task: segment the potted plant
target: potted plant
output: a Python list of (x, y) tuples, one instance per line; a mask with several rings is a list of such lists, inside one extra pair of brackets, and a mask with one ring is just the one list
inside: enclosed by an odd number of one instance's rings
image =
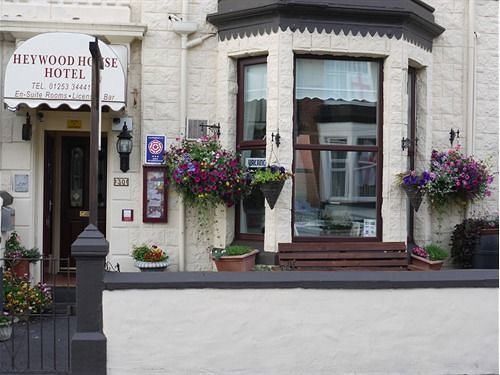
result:
[(466, 219), (461, 223), (455, 226), (451, 238), (451, 255), (454, 264), (461, 268), (497, 269), (499, 265), (499, 256), (498, 235), (499, 221), (497, 216), (493, 217), (488, 217), (470, 218)]
[(416, 247), (412, 249), (411, 258), (411, 263), (414, 267), (412, 268), (419, 270), (437, 270), (441, 269), (445, 259), (448, 257), (448, 253), (443, 249), (439, 246), (435, 244), (431, 244), (424, 247)]
[(417, 212), (423, 199), (425, 188), (427, 184), (434, 180), (436, 174), (432, 172), (424, 171), (419, 174), (413, 170), (407, 172), (398, 174), (399, 184), (406, 194), (410, 201), (411, 205)]
[(268, 166), (251, 171), (252, 177), (252, 186), (258, 186), (262, 192), (271, 209), (273, 209), (285, 182), (289, 178), (293, 176), (293, 174), (287, 171), (285, 167), (276, 165), (268, 165)]
[(244, 245), (229, 245), (223, 249), (217, 248), (212, 249), (212, 259), (216, 266), (218, 271), (222, 271), (245, 272), (250, 271), (255, 264), (256, 255), (259, 251), (248, 246)]
[(165, 270), (169, 265), (168, 256), (159, 246), (155, 245), (150, 245), (142, 244), (134, 247), (132, 252), (132, 256), (135, 261), (134, 265), (139, 268), (141, 272), (152, 271), (160, 272)]
[(0, 342), (9, 340), (12, 334), (12, 318), (9, 313), (4, 311), (0, 317)]
[(182, 140), (179, 145), (172, 145), (169, 150), (165, 153), (164, 158), (169, 182), (172, 186), (184, 199), (187, 204), (203, 208), (214, 207), (219, 204), (223, 204), (230, 208), (246, 193), (248, 184), (245, 172), (240, 163), (240, 157), (236, 153), (223, 149), (216, 137), (205, 137), (194, 141)]
[(9, 268), (12, 269), (15, 276), (20, 278), (25, 276), (29, 276), (29, 264), (38, 261), (41, 255), (38, 248), (27, 249), (27, 248), (21, 245), (20, 237), (16, 231), (13, 231), (10, 235), (5, 244), (5, 250), (4, 257)]

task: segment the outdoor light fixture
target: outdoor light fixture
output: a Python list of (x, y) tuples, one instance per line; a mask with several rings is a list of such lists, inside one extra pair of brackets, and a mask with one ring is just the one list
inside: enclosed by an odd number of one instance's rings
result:
[(127, 172), (129, 169), (129, 157), (133, 147), (132, 138), (131, 134), (127, 127), (126, 122), (125, 122), (121, 132), (118, 136), (118, 139), (116, 144), (117, 148), (117, 151), (120, 155), (120, 170), (123, 172)]
[(456, 131), (453, 129), (451, 129), (449, 135), (450, 133), (450, 139), (449, 137), (451, 147), (453, 147), (454, 140), (457, 139), (458, 141), (459, 137), (460, 132), (458, 128)]
[(278, 129), (276, 134), (272, 133), (271, 138), (272, 136), (272, 142), (275, 142), (276, 146), (277, 147), (279, 148), (281, 141), (280, 142), (281, 137), (279, 133), (279, 129)]
[(32, 125), (30, 121), (30, 117), (29, 113), (26, 113), (26, 123), (23, 124), (22, 129), (22, 140), (29, 141), (31, 140), (32, 136)]
[(402, 151), (403, 151), (408, 148), (409, 149), (411, 142), (409, 138), (407, 138), (403, 137), (401, 141), (401, 145)]

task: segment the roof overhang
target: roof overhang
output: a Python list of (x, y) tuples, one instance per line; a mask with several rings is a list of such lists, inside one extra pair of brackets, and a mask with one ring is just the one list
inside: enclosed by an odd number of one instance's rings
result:
[(381, 0), (377, 1), (369, 0), (257, 0), (253, 1), (231, 0), (219, 0), (218, 12), (207, 16), (208, 21), (218, 27), (219, 36), (221, 40), (273, 32), (289, 29), (293, 31), (300, 30), (333, 32), (338, 35), (341, 31), (346, 35), (350, 32), (354, 35), (359, 34), (366, 36), (367, 34), (385, 36), (399, 39), (403, 37), (407, 40), (426, 49), (431, 50), (433, 39), (446, 30), (434, 22), (433, 8), (419, 0)]
[[(70, 33), (44, 33), (36, 36), (25, 41), (15, 50), (6, 67), (4, 87), (4, 103), (11, 108), (16, 108), (23, 104), (31, 108), (35, 108), (43, 104), (47, 105), (51, 108), (56, 108), (62, 105), (66, 105), (73, 109), (77, 109), (84, 105), (90, 106), (91, 100), (92, 59), (89, 49), (89, 42), (94, 41), (95, 37), (86, 34)], [(101, 105), (117, 111), (123, 108), (126, 102), (126, 71), (115, 51), (99, 40), (99, 47), (105, 68), (101, 72)]]

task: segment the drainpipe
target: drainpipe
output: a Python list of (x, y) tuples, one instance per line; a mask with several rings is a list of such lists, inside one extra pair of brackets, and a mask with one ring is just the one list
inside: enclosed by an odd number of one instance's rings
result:
[[(475, 150), (475, 132), (474, 128), (476, 120), (476, 47), (476, 43), (478, 35), (475, 31), (475, 0), (468, 0), (467, 7), (467, 13), (466, 44), (465, 60), (466, 70), (466, 108), (465, 150), (467, 154), (474, 154)], [(470, 217), (472, 209), (470, 206), (464, 211), (464, 218)]]
[(475, 8), (474, 10), (475, 0), (468, 0), (468, 5), (467, 14), (468, 18), (467, 22), (466, 45), (466, 69), (467, 74), (466, 79), (466, 130), (465, 134), (466, 140), (466, 150), (467, 154), (473, 154), (475, 150), (475, 135), (474, 131), (475, 119), (475, 109), (476, 93), (475, 89), (476, 49), (476, 40), (477, 36), (475, 32)]
[[(216, 34), (207, 34), (189, 41), (187, 36), (198, 31), (198, 23), (186, 21), (188, 14), (189, 4), (189, 0), (182, 0), (182, 12), (180, 18), (174, 15), (170, 15), (169, 18), (172, 22), (172, 30), (181, 36), (181, 50), (180, 73), (180, 95), (179, 120), (182, 128), (185, 129), (187, 114), (187, 53), (189, 49), (198, 45), (208, 38)], [(178, 239), (179, 237), (179, 271), (185, 271), (185, 207), (184, 200), (180, 196)]]

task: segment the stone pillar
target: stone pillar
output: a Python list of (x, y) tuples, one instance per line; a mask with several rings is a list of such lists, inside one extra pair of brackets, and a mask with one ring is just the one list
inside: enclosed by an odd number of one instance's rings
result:
[(72, 255), (76, 260), (76, 299), (77, 321), (76, 332), (71, 340), (71, 357), (72, 375), (106, 375), (106, 338), (103, 332), (102, 297), (105, 260), (109, 250), (109, 243), (94, 225), (90, 224), (85, 229), (78, 237), (72, 245)]

